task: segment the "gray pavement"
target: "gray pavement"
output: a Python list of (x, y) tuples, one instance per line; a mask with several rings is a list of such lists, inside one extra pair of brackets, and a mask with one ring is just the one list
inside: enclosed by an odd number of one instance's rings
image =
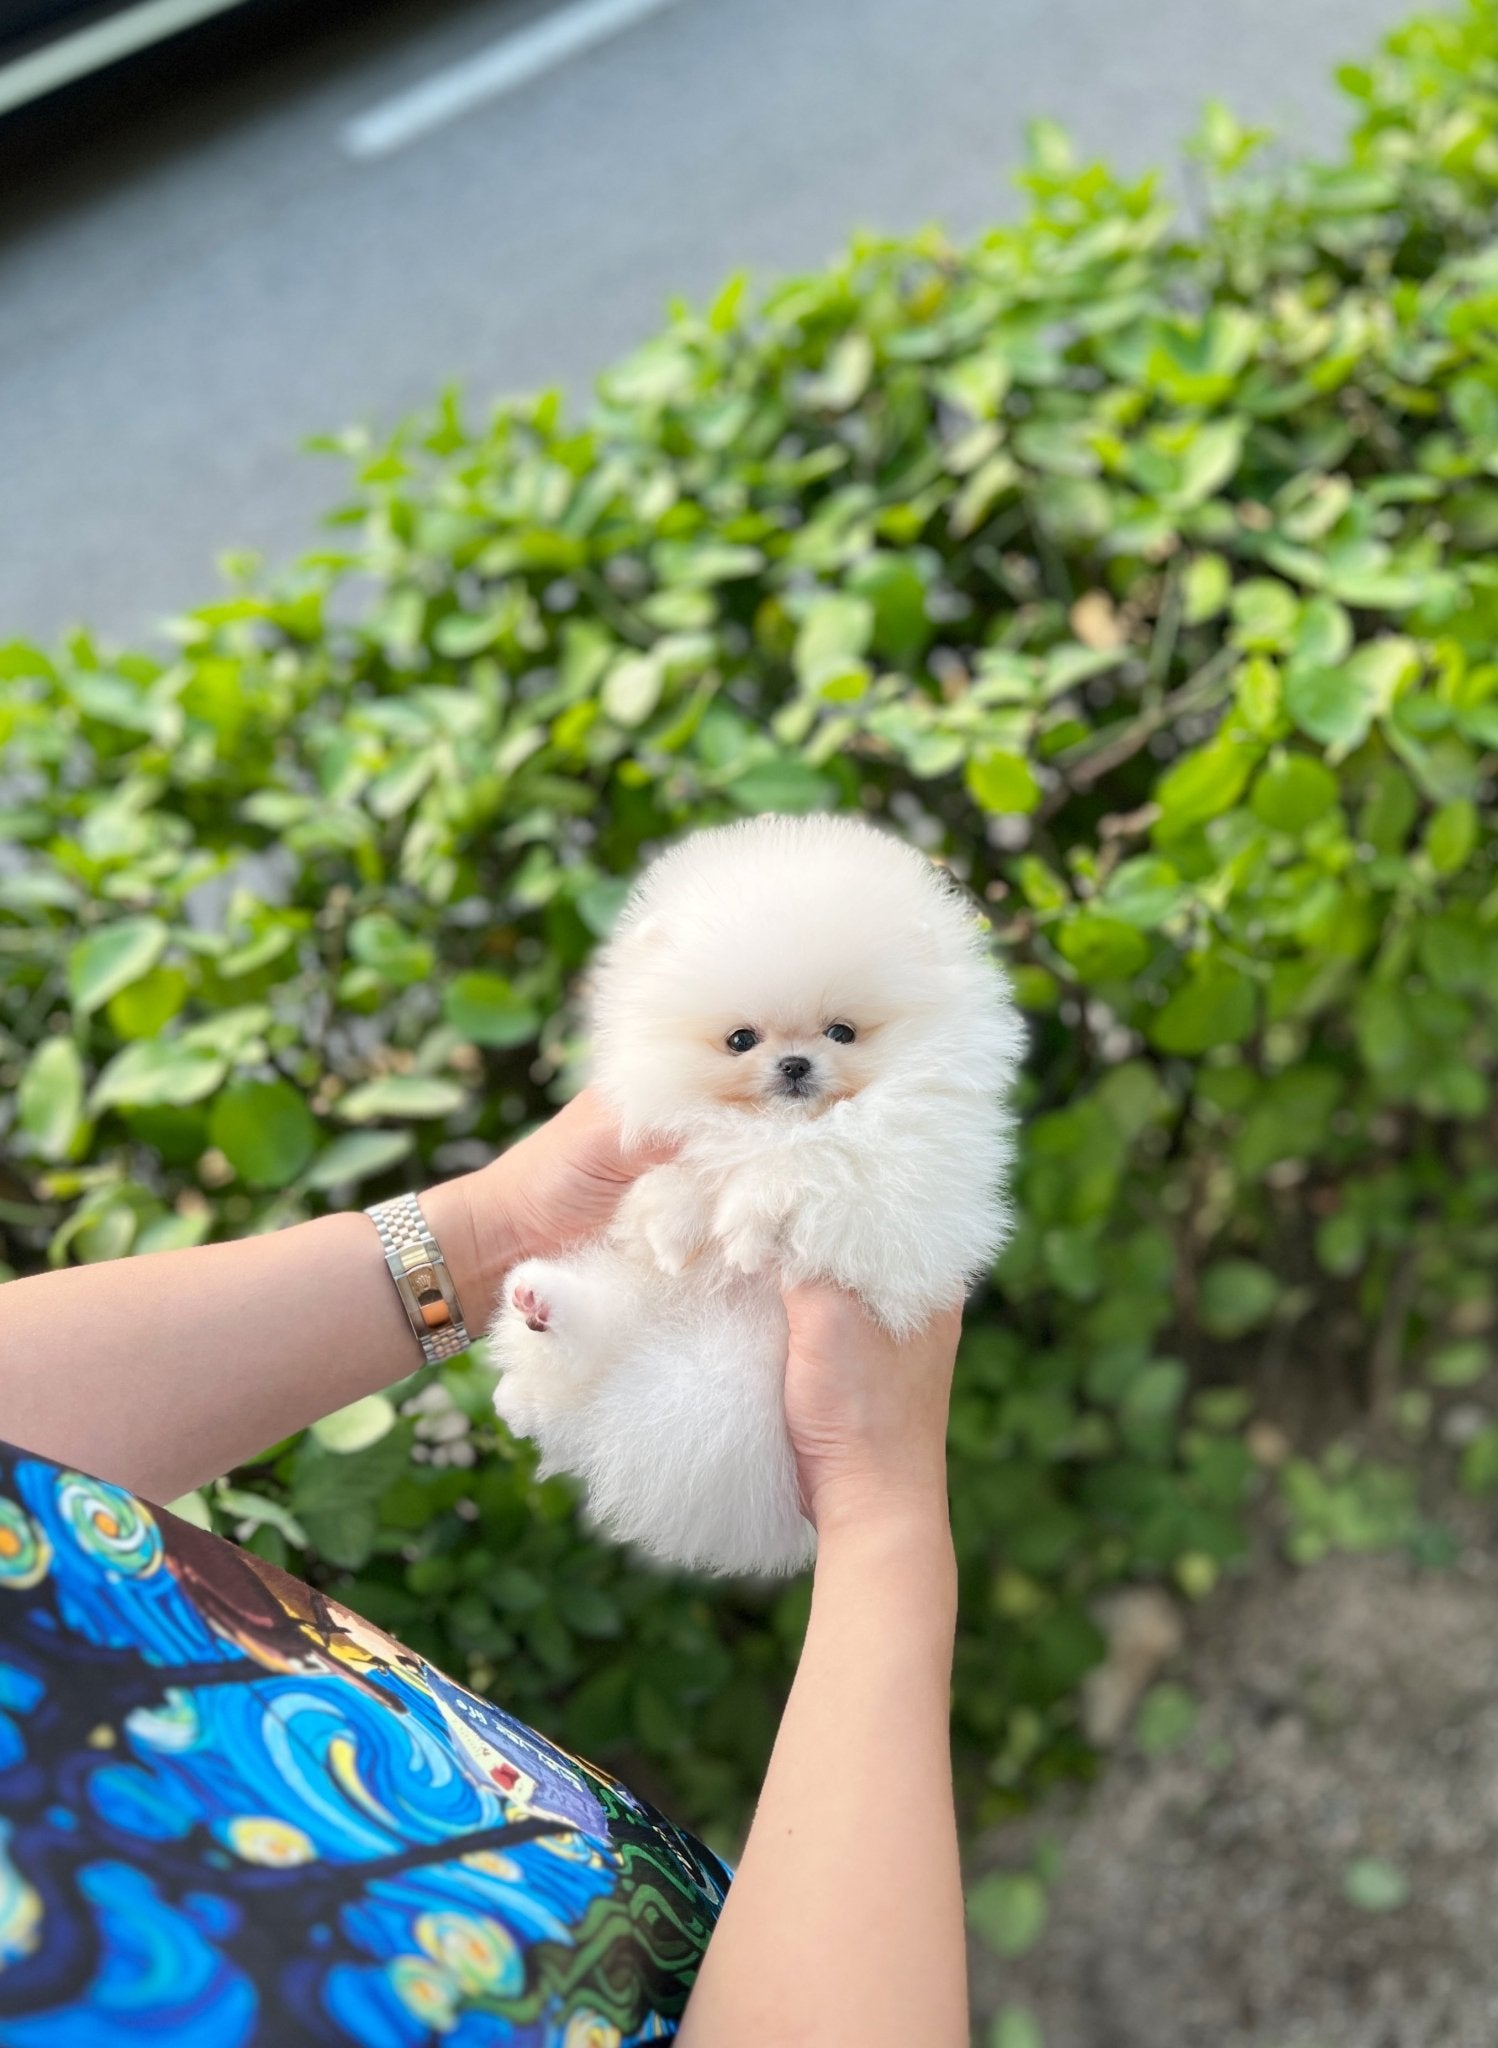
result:
[(1071, 127), (1087, 150), (1130, 170), (1171, 161), (1210, 94), (1304, 149), (1330, 145), (1344, 117), (1329, 74), (1412, 8), (1403, 0), (687, 0), (387, 157), (355, 162), (339, 146), (340, 127), (373, 104), (546, 13), (531, 0), (484, 0), (344, 27), (330, 43), (252, 52), (228, 75), (91, 138), (62, 133), (52, 160), (0, 192), (0, 635), (48, 636), (78, 620), (115, 639), (146, 640), (173, 609), (214, 594), (218, 550), (251, 546), (280, 561), (311, 544), (343, 481), (337, 464), (299, 452), (300, 437), (360, 419), (387, 426), (457, 377), (475, 402), (558, 382), (580, 396), (599, 367), (655, 329), (669, 295), (703, 299), (734, 268), (765, 278), (820, 262), (858, 226), (897, 231), (935, 218), (962, 234), (1007, 210), (1026, 119), (1048, 113)]

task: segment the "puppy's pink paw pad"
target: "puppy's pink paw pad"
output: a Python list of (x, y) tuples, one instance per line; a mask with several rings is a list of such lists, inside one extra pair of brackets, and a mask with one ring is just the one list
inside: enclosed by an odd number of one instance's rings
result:
[(536, 1333), (548, 1330), (551, 1314), (550, 1304), (536, 1294), (532, 1287), (517, 1284), (512, 1295), (512, 1303), (524, 1319), (528, 1328)]

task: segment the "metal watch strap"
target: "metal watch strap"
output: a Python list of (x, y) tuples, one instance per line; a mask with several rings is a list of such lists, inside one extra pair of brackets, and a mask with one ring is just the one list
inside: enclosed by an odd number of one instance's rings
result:
[(435, 1363), (469, 1349), (471, 1341), (444, 1257), (428, 1227), (415, 1195), (408, 1193), (365, 1209), (377, 1229), (388, 1267), (427, 1363)]

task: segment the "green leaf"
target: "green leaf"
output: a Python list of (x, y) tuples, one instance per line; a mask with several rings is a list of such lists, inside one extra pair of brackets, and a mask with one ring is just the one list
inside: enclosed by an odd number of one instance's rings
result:
[(302, 1514), (306, 1544), (328, 1563), (345, 1570), (357, 1571), (366, 1563), (375, 1550), (379, 1535), (379, 1516), (374, 1503), (360, 1500), (309, 1504)]
[(1213, 552), (1194, 557), (1187, 566), (1182, 583), (1183, 615), (1187, 624), (1199, 624), (1220, 614), (1227, 602), (1232, 586), (1230, 569), (1224, 557)]
[(470, 659), (494, 643), (505, 631), (512, 617), (512, 607), (502, 604), (485, 613), (473, 615), (451, 613), (437, 623), (432, 632), (432, 643), (438, 652), (456, 660)]
[(1187, 1383), (1186, 1369), (1176, 1360), (1162, 1359), (1153, 1361), (1133, 1377), (1120, 1404), (1119, 1419), (1125, 1430), (1136, 1438), (1153, 1437), (1157, 1440), (1160, 1428), (1171, 1423), (1183, 1400)]
[(1354, 1860), (1345, 1868), (1343, 1879), (1343, 1893), (1348, 1902), (1361, 1910), (1372, 1913), (1384, 1913), (1397, 1910), (1407, 1904), (1411, 1894), (1410, 1882), (1396, 1866), (1379, 1857), (1365, 1857)]
[(1016, 2005), (1006, 2005), (992, 2020), (988, 2037), (988, 2048), (1046, 2048), (1044, 2036), (1038, 2021), (1029, 2009)]
[(213, 1492), (213, 1505), (224, 1515), (248, 1524), (253, 1528), (269, 1526), (277, 1530), (290, 1544), (299, 1549), (307, 1547), (307, 1536), (299, 1520), (278, 1503), (242, 1489), (222, 1484)]
[(211, 1230), (214, 1219), (211, 1211), (205, 1208), (192, 1210), (185, 1214), (169, 1211), (142, 1226), (136, 1235), (131, 1250), (134, 1255), (141, 1256), (160, 1251), (189, 1248), (206, 1240)]
[(284, 1078), (270, 1081), (241, 1080), (233, 1083), (216, 1098), (209, 1119), (209, 1140), (223, 1153), (240, 1178), (255, 1188), (283, 1188), (294, 1180), (311, 1159), (318, 1145), (318, 1125), (299, 1094)]
[(1110, 876), (1103, 890), (1102, 902), (1111, 915), (1144, 930), (1156, 930), (1178, 909), (1186, 893), (1177, 869), (1168, 861), (1154, 856), (1139, 856), (1122, 863)]
[(1039, 787), (1028, 763), (1021, 756), (998, 750), (987, 750), (969, 759), (964, 778), (968, 789), (983, 810), (991, 814), (1026, 814), (1034, 810), (1040, 799)]
[(1324, 1220), (1318, 1227), (1316, 1235), (1316, 1252), (1319, 1261), (1326, 1271), (1339, 1277), (1349, 1277), (1360, 1269), (1366, 1256), (1367, 1244), (1366, 1233), (1361, 1219), (1351, 1212), (1343, 1211)]
[(559, 1587), (556, 1594), (557, 1611), (568, 1628), (589, 1639), (616, 1639), (624, 1633), (624, 1618), (617, 1598), (602, 1589), (584, 1585)]
[(1185, 982), (1147, 1024), (1152, 1042), (1164, 1052), (1195, 1055), (1219, 1045), (1238, 1043), (1253, 1030), (1257, 1005), (1255, 986), (1246, 974), (1218, 960), (1199, 962)]
[(484, 1047), (507, 1048), (530, 1042), (539, 1030), (540, 1016), (533, 1005), (516, 995), (510, 983), (498, 975), (484, 971), (475, 971), (456, 976), (443, 991), (443, 1014), (449, 1024), (466, 1040)]
[(833, 793), (827, 780), (799, 760), (783, 758), (758, 762), (734, 777), (726, 786), (726, 793), (740, 810), (750, 814), (777, 811), (798, 813), (820, 809), (827, 805)]
[(168, 942), (168, 929), (158, 918), (141, 916), (121, 919), (89, 934), (74, 946), (68, 958), (68, 985), (73, 1007), (83, 1017), (102, 1007), (112, 996), (149, 972), (159, 960)]
[(840, 593), (831, 593), (817, 597), (806, 611), (796, 637), (792, 659), (797, 678), (804, 687), (816, 688), (859, 667), (874, 630), (874, 606), (866, 598)]
[(660, 660), (654, 655), (632, 654), (616, 662), (604, 680), (601, 692), (602, 707), (608, 716), (626, 727), (634, 727), (643, 723), (658, 706), (664, 685), (664, 674)]
[(112, 996), (105, 1009), (109, 1022), (120, 1038), (145, 1038), (154, 1036), (181, 1011), (190, 987), (188, 976), (178, 967), (158, 966)]
[(211, 1532), (213, 1528), (212, 1514), (206, 1496), (199, 1490), (194, 1490), (165, 1504), (168, 1512), (196, 1527)]
[(1042, 861), (1034, 855), (1027, 855), (1018, 863), (1018, 875), (1021, 888), (1027, 901), (1039, 912), (1047, 914), (1065, 907), (1070, 900), (1065, 883)]
[(842, 337), (833, 349), (820, 373), (807, 381), (803, 393), (806, 404), (832, 412), (845, 412), (855, 405), (867, 388), (874, 366), (874, 351), (870, 338), (860, 333), (851, 333)]
[(1315, 597), (1302, 606), (1294, 637), (1293, 650), (1295, 658), (1320, 667), (1332, 667), (1346, 658), (1352, 646), (1353, 632), (1348, 614), (1342, 606), (1325, 597)]
[(1280, 1284), (1267, 1268), (1252, 1260), (1231, 1257), (1208, 1266), (1201, 1276), (1198, 1305), (1202, 1326), (1210, 1335), (1230, 1340), (1242, 1336), (1268, 1319), (1281, 1295)]
[(361, 1398), (313, 1423), (310, 1432), (324, 1448), (341, 1455), (357, 1453), (380, 1441), (394, 1426), (397, 1418), (394, 1406), (385, 1395), (377, 1393)]
[(1464, 1340), (1444, 1346), (1433, 1355), (1425, 1367), (1425, 1375), (1433, 1384), (1446, 1388), (1465, 1388), (1476, 1384), (1485, 1377), (1492, 1363), (1492, 1354), (1487, 1344), (1476, 1340)]
[(1302, 731), (1343, 755), (1364, 741), (1375, 718), (1387, 712), (1401, 690), (1420, 673), (1419, 653), (1408, 639), (1391, 636), (1363, 644), (1347, 661), (1333, 668), (1292, 662), (1283, 680), (1286, 709)]
[[(632, 891), (633, 883), (625, 878), (601, 876), (580, 889), (574, 899), (578, 910), (589, 930), (598, 938), (606, 937), (612, 929)], [(539, 1026), (539, 1013), (531, 1011), (532, 1023), (525, 1036), (530, 1037)]]
[(1339, 799), (1338, 781), (1322, 763), (1305, 754), (1287, 754), (1274, 759), (1258, 774), (1249, 803), (1255, 815), (1274, 830), (1298, 835), (1332, 809)]
[(1479, 822), (1476, 805), (1468, 799), (1456, 799), (1439, 807), (1432, 816), (1425, 835), (1425, 847), (1433, 868), (1440, 875), (1454, 874), (1465, 867), (1477, 843)]
[(1285, 674), (1283, 684), (1285, 706), (1301, 731), (1324, 744), (1346, 752), (1360, 744), (1367, 735), (1377, 708), (1377, 696), (1365, 678), (1348, 666), (1328, 668), (1292, 663)]
[(46, 1160), (60, 1161), (69, 1156), (83, 1119), (85, 1080), (81, 1058), (72, 1039), (58, 1036), (44, 1039), (33, 1054), (21, 1078), (18, 1093), (18, 1123), (32, 1150)]
[(265, 1005), (248, 1004), (219, 1012), (183, 1031), (179, 1042), (186, 1048), (218, 1054), (227, 1059), (240, 1059), (259, 1056), (259, 1042), (271, 1023), (271, 1012)]
[(1291, 643), (1300, 609), (1295, 593), (1287, 584), (1274, 578), (1252, 577), (1237, 585), (1230, 594), (1234, 643), (1249, 650), (1279, 651)]
[(1143, 1753), (1150, 1756), (1162, 1756), (1177, 1750), (1189, 1737), (1196, 1725), (1199, 1715), (1198, 1703), (1186, 1688), (1172, 1681), (1154, 1685), (1143, 1697), (1135, 1717), (1132, 1733), (1134, 1741)]
[(877, 552), (854, 568), (849, 578), (851, 589), (874, 606), (869, 646), (900, 669), (912, 669), (926, 651), (935, 629), (927, 614), (927, 576), (922, 557)]
[(1044, 1932), (1048, 1917), (1048, 1904), (1045, 1889), (1037, 1877), (1026, 1873), (997, 1872), (983, 1878), (967, 1896), (967, 1913), (970, 1922), (982, 1940), (1001, 1957), (1013, 1961), (1033, 1948)]
[(227, 1071), (224, 1058), (207, 1049), (187, 1046), (179, 1041), (155, 1039), (131, 1042), (106, 1065), (96, 1081), (88, 1103), (92, 1115), (110, 1107), (186, 1106), (204, 1099), (218, 1087)]
[(1080, 981), (1090, 983), (1126, 978), (1137, 972), (1149, 956), (1149, 945), (1137, 928), (1118, 918), (1084, 910), (1074, 915), (1061, 927), (1057, 936), (1058, 949), (1075, 969)]
[(321, 1152), (303, 1177), (303, 1184), (310, 1189), (322, 1191), (348, 1183), (355, 1183), (387, 1170), (409, 1154), (415, 1141), (409, 1131), (355, 1131), (340, 1135)]
[(1498, 1426), (1490, 1423), (1483, 1428), (1463, 1447), (1460, 1476), (1461, 1485), (1467, 1493), (1480, 1497), (1498, 1490)]
[(1067, 130), (1049, 117), (1033, 117), (1025, 123), (1025, 162), (1028, 175), (1049, 178), (1065, 178), (1076, 167), (1075, 151)]
[(465, 1090), (458, 1083), (436, 1077), (411, 1074), (383, 1076), (353, 1089), (338, 1100), (334, 1110), (341, 1120), (354, 1123), (367, 1122), (384, 1117), (404, 1119), (432, 1119), (450, 1116), (463, 1107), (468, 1098)]
[(349, 951), (354, 959), (397, 987), (410, 986), (428, 979), (433, 967), (433, 951), (429, 944), (414, 937), (389, 913), (377, 911), (356, 918), (348, 929)]
[(663, 542), (654, 550), (654, 565), (663, 582), (675, 588), (706, 588), (722, 582), (740, 579), (757, 574), (764, 566), (765, 557), (758, 548), (713, 541)]
[(1226, 397), (1252, 352), (1261, 331), (1261, 322), (1244, 308), (1230, 305), (1214, 307), (1199, 324), (1188, 320), (1160, 326), (1145, 367), (1148, 378), (1171, 399), (1180, 405), (1205, 405)]
[(1211, 819), (1235, 804), (1247, 782), (1254, 758), (1249, 748), (1220, 737), (1172, 766), (1158, 784), (1155, 795), (1162, 812), (1159, 828), (1172, 836)]
[(1178, 483), (1168, 495), (1168, 501), (1176, 510), (1199, 505), (1233, 475), (1240, 462), (1248, 421), (1240, 416), (1201, 423), (1192, 433), (1182, 456)]

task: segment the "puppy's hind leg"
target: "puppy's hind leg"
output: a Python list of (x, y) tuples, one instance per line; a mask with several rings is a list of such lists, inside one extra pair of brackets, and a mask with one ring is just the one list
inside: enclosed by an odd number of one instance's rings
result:
[(516, 1281), (511, 1290), (510, 1301), (512, 1306), (524, 1320), (528, 1330), (538, 1334), (546, 1332), (550, 1326), (552, 1306), (547, 1294), (538, 1291), (534, 1277), (532, 1281)]
[(626, 1262), (598, 1251), (563, 1260), (528, 1259), (506, 1275), (499, 1311), (490, 1330), (491, 1356), (503, 1375), (495, 1397), (498, 1414), (519, 1434), (532, 1434), (549, 1417), (577, 1407), (595, 1389), (618, 1354), (620, 1320), (634, 1278)]
[(586, 1256), (563, 1260), (529, 1259), (512, 1269), (505, 1279), (499, 1324), (512, 1326), (519, 1323), (529, 1335), (547, 1339), (549, 1349), (575, 1356), (594, 1353), (608, 1342), (611, 1296), (607, 1279)]

